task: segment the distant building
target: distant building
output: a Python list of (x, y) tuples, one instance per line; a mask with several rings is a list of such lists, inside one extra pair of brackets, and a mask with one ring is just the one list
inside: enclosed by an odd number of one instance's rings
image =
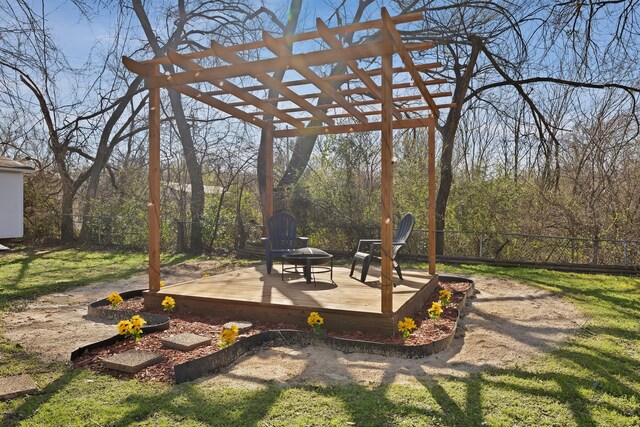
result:
[(16, 238), (22, 237), (24, 232), (23, 221), (23, 210), (24, 206), (23, 197), (23, 175), (34, 171), (33, 167), (6, 157), (0, 156), (0, 239)]
[[(191, 184), (183, 184), (176, 182), (164, 182), (163, 184), (172, 189), (178, 191), (182, 191), (188, 194), (191, 194)], [(216, 186), (203, 185), (204, 193), (207, 194), (220, 194), (222, 191), (222, 187)]]

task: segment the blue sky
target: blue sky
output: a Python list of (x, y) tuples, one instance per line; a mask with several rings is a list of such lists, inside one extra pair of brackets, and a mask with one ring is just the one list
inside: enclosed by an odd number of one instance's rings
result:
[[(63, 51), (73, 66), (81, 66), (88, 58), (93, 47), (111, 38), (113, 23), (115, 17), (110, 15), (109, 10), (99, 9), (96, 4), (89, 20), (81, 14), (76, 6), (69, 0), (45, 0), (45, 18), (53, 34), (56, 43)], [(34, 9), (40, 11), (40, 2), (34, 2)]]
[[(76, 6), (69, 0), (45, 0), (45, 18), (56, 40), (56, 44), (61, 48), (73, 65), (80, 66), (86, 61), (93, 47), (109, 41), (115, 25), (116, 16), (110, 14), (110, 10), (100, 7), (98, 3), (93, 3), (93, 11), (89, 19), (83, 17)], [(303, 8), (300, 16), (303, 21), (299, 24), (299, 29), (308, 29), (315, 26), (315, 18), (319, 16), (326, 20), (332, 11), (335, 1), (329, 0), (303, 0)], [(289, 0), (268, 0), (264, 2), (265, 6), (275, 11), (284, 18)], [(31, 0), (34, 9), (39, 12), (41, 7), (40, 1)], [(372, 5), (368, 9), (375, 12), (378, 8)], [(388, 1), (379, 1), (380, 5), (384, 5)], [(378, 19), (375, 15), (372, 19)], [(92, 2), (87, 2), (90, 6)]]

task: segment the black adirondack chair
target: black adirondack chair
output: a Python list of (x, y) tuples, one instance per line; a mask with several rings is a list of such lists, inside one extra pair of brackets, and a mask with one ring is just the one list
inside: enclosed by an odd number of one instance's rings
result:
[[(307, 247), (308, 243), (308, 237), (300, 237), (296, 236), (297, 222), (296, 218), (289, 213), (281, 211), (275, 214), (267, 220), (267, 225), (270, 237), (262, 238), (265, 247), (267, 270), (268, 274), (271, 274), (274, 259), (279, 258), (300, 247)], [(299, 240), (299, 245), (296, 244)]]
[[(369, 267), (373, 259), (381, 260), (381, 256), (376, 255), (376, 248), (381, 246), (381, 240), (377, 239), (360, 239), (357, 250), (354, 256), (351, 268), (350, 276), (352, 278), (357, 261), (362, 263), (361, 277), (360, 281), (365, 282), (368, 272)], [(403, 280), (401, 268), (396, 259), (397, 254), (401, 248), (405, 245), (413, 229), (415, 221), (412, 213), (407, 213), (400, 221), (396, 232), (393, 239), (393, 250), (392, 255), (393, 265), (400, 279)], [(367, 245), (369, 245), (369, 252), (364, 251)]]

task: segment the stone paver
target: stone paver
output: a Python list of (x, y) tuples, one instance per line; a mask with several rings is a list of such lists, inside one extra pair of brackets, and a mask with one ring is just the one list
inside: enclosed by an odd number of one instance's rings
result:
[(252, 328), (253, 327), (252, 323), (251, 323), (247, 321), (231, 321), (224, 324), (223, 327), (228, 329), (232, 327), (232, 325), (236, 325), (238, 328), (239, 333), (242, 333)]
[(170, 336), (162, 339), (162, 343), (164, 347), (174, 348), (180, 350), (185, 351), (189, 351), (202, 346), (206, 346), (211, 344), (213, 340), (209, 337), (205, 337), (191, 333), (182, 333), (176, 335)]
[(0, 379), (0, 400), (7, 400), (27, 394), (37, 393), (39, 390), (38, 386), (30, 375), (24, 374), (23, 375), (1, 378)]
[(163, 356), (152, 352), (137, 350), (131, 350), (121, 353), (102, 359), (103, 365), (106, 368), (120, 371), (128, 373), (135, 373), (149, 366), (156, 364), (163, 360)]

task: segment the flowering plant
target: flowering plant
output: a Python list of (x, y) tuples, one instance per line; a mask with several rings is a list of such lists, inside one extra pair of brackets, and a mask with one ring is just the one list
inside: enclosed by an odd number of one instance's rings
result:
[(403, 337), (403, 340), (406, 340), (414, 329), (417, 327), (415, 321), (411, 318), (406, 316), (403, 320), (398, 322), (398, 330), (402, 333)]
[(224, 348), (229, 346), (233, 344), (236, 340), (239, 332), (238, 328), (235, 324), (228, 328), (224, 328), (220, 335), (218, 344), (219, 348)]
[(439, 319), (441, 314), (443, 311), (442, 305), (440, 301), (438, 301), (433, 303), (431, 307), (427, 311), (429, 315), (429, 318), (434, 319)]
[(321, 326), (324, 322), (324, 319), (320, 316), (318, 312), (311, 312), (309, 316), (308, 317), (307, 322), (312, 328), (313, 332), (317, 335), (322, 335), (323, 333)]
[(123, 302), (123, 299), (118, 293), (114, 292), (108, 296), (107, 299), (111, 304), (112, 307), (116, 307), (118, 305)]
[(138, 315), (133, 315), (130, 319), (121, 321), (118, 323), (117, 328), (119, 334), (131, 337), (137, 342), (139, 341), (142, 333), (142, 329), (143, 325), (147, 323), (142, 317)]
[(203, 278), (207, 278), (211, 276), (210, 275), (206, 273), (204, 273), (200, 276)]
[(160, 284), (159, 284), (161, 288), (165, 286), (165, 282), (164, 281), (160, 281)]
[(176, 304), (174, 299), (170, 296), (165, 296), (161, 304), (163, 308), (163, 310), (167, 312), (171, 312), (175, 307)]
[(443, 307), (445, 307), (450, 304), (451, 296), (451, 292), (447, 290), (443, 289), (439, 291), (439, 298), (441, 303)]

